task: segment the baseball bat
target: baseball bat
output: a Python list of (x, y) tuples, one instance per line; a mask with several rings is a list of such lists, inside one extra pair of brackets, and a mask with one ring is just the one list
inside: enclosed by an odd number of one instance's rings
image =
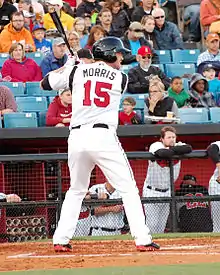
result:
[(52, 19), (58, 31), (64, 40), (66, 44), (71, 55), (72, 56), (74, 56), (74, 54), (70, 46), (67, 38), (66, 35), (65, 31), (58, 15), (56, 11), (54, 10), (56, 9), (51, 9), (49, 12)]

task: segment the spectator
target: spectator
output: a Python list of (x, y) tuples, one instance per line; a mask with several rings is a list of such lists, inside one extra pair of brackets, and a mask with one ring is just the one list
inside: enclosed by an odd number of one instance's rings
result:
[(180, 108), (186, 106), (187, 102), (187, 99), (189, 99), (189, 96), (188, 91), (184, 90), (182, 78), (177, 76), (172, 78), (170, 88), (169, 86), (168, 93), (169, 97), (173, 98), (175, 101), (179, 109)]
[[(206, 42), (207, 50), (199, 55), (197, 62), (197, 66), (199, 66), (198, 71), (201, 72), (203, 67), (206, 63), (203, 62), (213, 63), (214, 62), (219, 64), (219, 69), (220, 67), (220, 56), (219, 43), (219, 39), (220, 41), (218, 34), (213, 33), (209, 33), (206, 38)], [(202, 63), (203, 63), (201, 66), (199, 65)]]
[(0, 114), (1, 116), (7, 113), (16, 112), (17, 110), (17, 105), (13, 95), (11, 91), (8, 87), (4, 86), (0, 86)]
[[(150, 80), (149, 91), (149, 97), (145, 98), (145, 106), (144, 111), (145, 123), (150, 123), (148, 122), (154, 123), (152, 120), (151, 122), (150, 116), (167, 117), (167, 112), (172, 112), (174, 116), (174, 117), (178, 117), (178, 108), (176, 103), (173, 98), (169, 97), (165, 92), (165, 88), (163, 83), (162, 83), (158, 77), (154, 78)], [(164, 121), (159, 121), (155, 123), (157, 123), (161, 124)]]
[[(93, 208), (91, 212), (92, 216), (91, 227), (92, 236), (118, 235), (122, 234), (121, 233), (121, 229), (123, 228), (124, 224), (123, 217), (124, 219), (124, 212), (123, 205), (119, 204), (119, 205), (102, 206), (94, 207)], [(107, 183), (93, 185), (89, 190), (90, 194), (96, 194), (98, 195), (98, 199), (121, 199), (119, 192), (115, 189), (113, 187), (109, 182), (105, 182)]]
[(82, 63), (87, 64), (95, 63), (94, 62), (93, 56), (90, 50), (88, 49), (81, 49), (77, 51), (77, 55), (79, 59), (80, 59)]
[(32, 31), (33, 26), (36, 22), (35, 18), (36, 18), (33, 8), (31, 0), (19, 0), (18, 5), (18, 11), (23, 13), (24, 17), (25, 23), (24, 25), (26, 29), (28, 29), (31, 33)]
[(25, 56), (25, 53), (23, 44), (19, 43), (14, 43), (9, 50), (9, 52), (10, 58), (5, 61), (3, 65), (1, 73), (3, 78), (8, 77), (10, 77), (12, 83), (13, 82), (24, 82), (39, 81), (42, 79), (42, 75), (40, 67), (38, 66), (34, 60)]
[(5, 202), (12, 203), (21, 202), (21, 198), (16, 194), (9, 194), (7, 195), (3, 193), (0, 193), (0, 202)]
[(24, 17), (22, 13), (20, 12), (15, 12), (12, 16), (11, 21), (4, 29), (1, 33), (0, 36), (0, 52), (3, 53), (8, 53), (13, 43), (18, 42), (23, 44), (25, 48), (25, 51), (28, 52), (34, 51), (36, 50), (34, 42), (31, 34), (24, 26)]
[[(63, 5), (63, 1), (61, 0), (46, 0), (46, 2), (48, 5), (48, 10), (55, 9), (55, 10), (60, 18), (60, 20), (64, 28), (64, 30), (69, 31), (71, 31), (73, 27), (74, 18), (67, 14), (62, 10)], [(56, 28), (51, 17), (49, 13), (46, 13), (43, 17), (44, 26), (46, 30), (52, 29), (56, 29)]]
[(155, 33), (153, 32), (155, 27), (155, 21), (153, 16), (151, 15), (147, 15), (142, 18), (141, 23), (144, 30), (144, 35), (146, 39), (151, 45), (152, 48), (154, 49), (158, 49), (158, 47), (157, 42), (155, 37)]
[(100, 24), (103, 28), (105, 30), (106, 36), (116, 36), (117, 32), (117, 30), (114, 30), (112, 24), (112, 15), (111, 11), (107, 8), (103, 8), (100, 12), (99, 11), (98, 18), (100, 22)]
[[(202, 0), (200, 7), (200, 13), (201, 23), (203, 26), (205, 31), (209, 31), (208, 30), (210, 26), (210, 32), (215, 32), (217, 25), (220, 26), (220, 4), (218, 0)], [(220, 28), (217, 29), (220, 30)]]
[[(36, 16), (36, 20), (38, 20), (38, 19), (42, 21), (44, 13), (44, 9), (41, 3), (40, 3), (36, 0), (32, 0), (31, 3), (30, 3), (33, 8), (33, 11), (32, 11), (28, 9), (27, 10), (27, 5), (25, 10), (26, 10), (32, 14), (35, 14)], [(16, 10), (20, 11), (18, 3), (20, 2), (20, 4), (22, 0), (21, 1), (17, 0), (16, 1), (16, 3), (14, 3), (14, 6), (18, 9)], [(23, 2), (23, 3), (25, 7), (25, 2)], [(28, 1), (27, 3), (29, 3)], [(39, 21), (38, 23), (40, 23)], [(22, 9), (21, 10), (22, 12)]]
[(66, 62), (68, 57), (66, 53), (66, 46), (65, 42), (62, 37), (58, 37), (53, 40), (52, 52), (45, 56), (40, 65), (42, 71), (43, 77), (48, 73), (51, 71), (61, 68)]
[(151, 0), (143, 0), (142, 3), (142, 5), (135, 8), (135, 10), (133, 12), (131, 17), (132, 21), (136, 21), (140, 22), (143, 17), (143, 16), (152, 14), (153, 9), (158, 6), (158, 5), (157, 1)]
[(212, 93), (212, 94), (214, 97), (215, 101), (218, 106), (220, 106), (220, 80), (215, 77), (216, 73), (215, 68), (212, 64), (206, 64), (203, 68), (203, 75), (206, 79), (208, 82), (208, 92)]
[(32, 34), (34, 38), (35, 48), (36, 46), (36, 51), (40, 51), (41, 52), (45, 55), (46, 55), (52, 51), (52, 44), (49, 40), (45, 39), (45, 27), (44, 29), (43, 25), (36, 24), (33, 28), (32, 30)]
[(4, 0), (0, 0), (0, 33), (3, 30), (4, 26), (5, 26), (10, 23), (10, 19), (13, 13), (17, 11), (17, 9), (11, 4)]
[(79, 36), (80, 40), (80, 47), (83, 48), (85, 47), (88, 41), (88, 31), (87, 31), (84, 18), (76, 18), (74, 21), (73, 26), (73, 30), (77, 32)]
[(91, 15), (87, 14), (85, 14), (81, 17), (84, 18), (85, 22), (86, 29), (89, 33), (90, 32), (92, 25), (91, 19)]
[[(125, 9), (121, 8), (123, 7), (123, 1), (121, 0), (107, 0), (106, 3), (105, 7), (107, 8), (111, 11), (112, 15), (112, 28), (114, 31), (114, 35), (118, 37), (121, 37), (127, 30), (130, 24), (130, 21), (129, 16)], [(133, 6), (131, 1), (128, 1), (130, 5), (128, 8), (130, 9), (128, 10), (133, 10)]]
[(138, 50), (136, 58), (139, 64), (136, 66), (130, 69), (128, 73), (129, 78), (128, 85), (128, 92), (133, 94), (138, 93), (148, 93), (149, 87), (149, 78), (153, 75), (157, 75), (161, 80), (165, 86), (165, 89), (168, 89), (170, 82), (169, 78), (157, 67), (151, 65), (152, 59), (152, 53), (151, 49), (147, 46), (143, 46), (138, 49)]
[(97, 0), (82, 0), (82, 1), (78, 6), (76, 10), (76, 16), (79, 17), (83, 17), (84, 14), (88, 14), (91, 15), (95, 12), (99, 12), (102, 8), (102, 7), (98, 2)]
[(74, 53), (81, 49), (79, 34), (75, 31), (71, 31), (67, 36), (68, 41), (71, 48)]
[(183, 49), (183, 41), (180, 32), (175, 24), (171, 22), (167, 21), (165, 21), (165, 13), (163, 9), (159, 8), (155, 8), (152, 12), (152, 14), (155, 20), (155, 27), (154, 31), (159, 50)]
[(59, 91), (59, 95), (54, 98), (54, 99), (49, 106), (46, 117), (46, 125), (49, 126), (62, 127), (69, 126), (72, 114), (72, 95), (70, 89), (68, 88), (69, 89), (61, 90)]
[[(182, 203), (178, 203), (177, 206), (178, 213), (179, 227), (180, 232), (213, 232), (213, 225), (209, 203), (208, 201), (193, 201), (189, 200), (191, 201), (186, 201)], [(183, 180), (180, 186), (180, 189), (176, 191), (176, 196), (184, 196), (192, 198), (192, 196), (196, 198), (206, 196), (208, 196), (208, 189), (203, 186), (198, 184), (195, 176), (191, 175), (184, 175)]]
[(194, 108), (203, 107), (208, 108), (217, 106), (216, 105), (216, 104), (211, 93), (208, 92), (208, 82), (201, 74), (195, 73), (192, 77), (190, 83), (189, 97), (188, 102), (190, 106)]
[(96, 25), (92, 27), (89, 34), (88, 43), (87, 42), (86, 48), (92, 50), (92, 47), (94, 43), (100, 39), (105, 36), (105, 31), (103, 27), (99, 25)]
[(132, 97), (127, 97), (125, 98), (124, 98), (122, 103), (123, 109), (124, 110), (119, 113), (119, 124), (122, 125), (128, 125), (137, 124), (141, 124), (141, 119), (136, 113), (134, 110), (136, 103), (135, 99)]
[[(126, 48), (131, 50), (131, 53), (127, 53), (124, 57), (123, 64), (129, 64), (133, 62), (136, 62), (136, 57), (138, 50), (141, 46), (147, 46), (151, 49), (151, 45), (144, 37), (142, 24), (138, 22), (132, 22), (130, 25), (128, 30), (121, 39), (125, 47)], [(156, 58), (154, 57), (153, 56), (153, 60), (154, 64), (156, 62)]]
[[(169, 160), (175, 155), (181, 155), (192, 152), (191, 146), (181, 142), (176, 143), (176, 130), (172, 127), (168, 126), (162, 128), (161, 131), (160, 141), (155, 142), (150, 145), (149, 152), (158, 158), (156, 160), (148, 161), (148, 166), (147, 175), (144, 183), (143, 192), (143, 197), (149, 198), (152, 197), (171, 197), (170, 166)], [(164, 233), (168, 217), (170, 210), (170, 203), (151, 203), (149, 204), (144, 204), (144, 206), (146, 217), (146, 223), (149, 228), (151, 233)], [(175, 183), (178, 178), (180, 172), (181, 164), (181, 160), (174, 160), (173, 163), (173, 179)]]

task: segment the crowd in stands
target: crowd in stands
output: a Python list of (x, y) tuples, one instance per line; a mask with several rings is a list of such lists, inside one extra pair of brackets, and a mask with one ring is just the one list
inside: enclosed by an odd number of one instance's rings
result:
[[(96, 41), (105, 36), (115, 36), (120, 38), (126, 48), (130, 49), (130, 53), (125, 54), (121, 69), (128, 73), (129, 79), (127, 91), (121, 102), (119, 117), (119, 124), (124, 125), (146, 123), (164, 123), (163, 119), (149, 121), (149, 117), (166, 117), (168, 112), (172, 112), (174, 118), (179, 118), (179, 108), (210, 108), (220, 106), (220, 51), (219, 47), (220, 23), (220, 2), (216, 0), (182, 0), (170, 1), (148, 0), (76, 0), (65, 0), (0, 0), (0, 56), (6, 59), (1, 66), (1, 79), (4, 83), (11, 82), (22, 82), (25, 90), (27, 82), (38, 82), (50, 71), (60, 69), (68, 60), (69, 52), (63, 39), (55, 28), (50, 12), (56, 11), (63, 25), (72, 51), (77, 54), (83, 63), (89, 63), (94, 62), (92, 55), (92, 46)], [(47, 126), (68, 126), (71, 115), (71, 96), (70, 91), (57, 91), (57, 95), (50, 103), (45, 122)], [(174, 50), (180, 52), (187, 49), (190, 54), (195, 57), (195, 52), (198, 48), (202, 49), (199, 55), (190, 62), (186, 62), (185, 67), (193, 65), (193, 73), (170, 74), (167, 68), (169, 64), (185, 64), (181, 60), (176, 63), (172, 55)], [(8, 94), (1, 97), (4, 102), (0, 102), (2, 115), (7, 110), (15, 111), (20, 109), (14, 107), (18, 98), (11, 100), (13, 96), (9, 88), (1, 87), (3, 95), (7, 89)], [(182, 18), (177, 17), (177, 9), (183, 8)], [(205, 39), (205, 45), (206, 49), (202, 48), (203, 38)], [(171, 55), (170, 61), (162, 60)], [(184, 28), (180, 29), (182, 21)], [(141, 108), (139, 103), (140, 99), (142, 103)], [(38, 62), (35, 57), (40, 57)]]

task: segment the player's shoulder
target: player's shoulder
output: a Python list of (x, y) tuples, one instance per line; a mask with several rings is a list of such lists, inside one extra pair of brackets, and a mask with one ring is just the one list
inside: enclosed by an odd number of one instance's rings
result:
[(149, 148), (149, 152), (153, 153), (160, 149), (163, 149), (164, 148), (164, 144), (162, 142), (158, 141), (153, 143), (152, 143)]
[(216, 142), (211, 143), (211, 145), (217, 145), (219, 148), (220, 150), (220, 141), (216, 141)]

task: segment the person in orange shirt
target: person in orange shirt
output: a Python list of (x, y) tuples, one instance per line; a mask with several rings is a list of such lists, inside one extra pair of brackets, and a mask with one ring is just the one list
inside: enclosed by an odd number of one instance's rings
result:
[(21, 43), (24, 47), (26, 52), (32, 52), (36, 51), (36, 49), (33, 38), (30, 32), (24, 26), (24, 17), (22, 13), (23, 12), (15, 12), (12, 16), (11, 21), (12, 22), (7, 25), (6, 25), (0, 35), (0, 52), (3, 53), (8, 53), (10, 48), (13, 43)]
[[(203, 0), (201, 3), (200, 8), (200, 12), (201, 24), (203, 25), (205, 32), (214, 22), (214, 24), (218, 22), (219, 22), (220, 25), (220, 4), (219, 0)], [(214, 32), (216, 31), (210, 30), (210, 32)]]

